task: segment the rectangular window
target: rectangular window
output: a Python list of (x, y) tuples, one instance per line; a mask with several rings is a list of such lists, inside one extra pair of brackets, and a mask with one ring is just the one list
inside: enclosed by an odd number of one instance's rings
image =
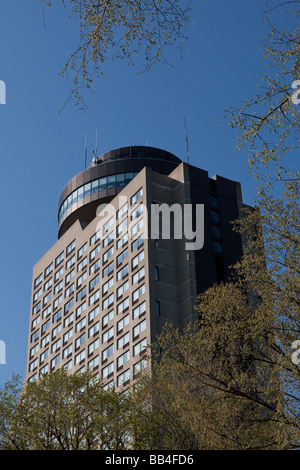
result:
[(73, 328), (72, 328), (66, 332), (63, 337), (63, 340), (64, 344), (71, 338), (73, 337)]
[(71, 300), (70, 298), (70, 301), (67, 302), (64, 307), (64, 312), (65, 314), (69, 312), (69, 310), (73, 307), (74, 303), (74, 296)]
[(62, 294), (57, 298), (55, 299), (53, 303), (53, 307), (54, 309), (58, 307), (58, 305), (62, 302), (63, 298)]
[(128, 280), (122, 284), (117, 290), (117, 298), (120, 298), (129, 288), (129, 282)]
[(160, 301), (156, 301), (156, 316), (160, 316), (161, 312), (160, 303)]
[(91, 245), (97, 242), (100, 238), (100, 230), (98, 230), (90, 239), (90, 245)]
[(76, 318), (78, 318), (86, 309), (87, 305), (86, 301), (84, 302), (83, 302), (80, 306), (76, 308)]
[(42, 282), (43, 278), (43, 274), (40, 274), (34, 281), (34, 288), (35, 288)]
[(145, 284), (142, 285), (132, 293), (132, 302), (134, 303), (138, 301), (141, 296), (145, 293)]
[(45, 331), (49, 328), (51, 323), (50, 320), (50, 319), (42, 325), (41, 332), (42, 334), (46, 332)]
[(74, 283), (70, 285), (65, 291), (65, 298), (71, 296), (69, 295), (73, 294), (74, 290)]
[(35, 342), (39, 337), (39, 333), (40, 333), (38, 329), (37, 331), (32, 334), (31, 337), (31, 342)]
[(73, 317), (73, 313), (71, 314), (64, 319), (64, 327), (68, 327), (73, 321), (74, 315)]
[(127, 332), (127, 333), (123, 335), (123, 336), (118, 339), (117, 344), (117, 349), (121, 349), (119, 348), (124, 347), (128, 345), (129, 343), (129, 332)]
[(33, 301), (35, 302), (42, 294), (42, 288), (41, 288), (34, 294)]
[(129, 267), (127, 263), (124, 267), (117, 272), (117, 281), (121, 280), (122, 279), (127, 275), (129, 271)]
[(131, 206), (134, 205), (143, 194), (143, 188), (140, 188), (131, 198), (130, 203), (131, 201)]
[(98, 368), (99, 362), (99, 356), (94, 357), (96, 358), (91, 359), (88, 363), (88, 369), (91, 370), (96, 368), (97, 366)]
[(92, 335), (93, 336), (99, 332), (99, 322), (98, 322), (93, 325), (93, 326), (89, 328), (88, 333), (88, 334), (89, 339)]
[(47, 302), (51, 299), (52, 295), (52, 294), (51, 290), (43, 299), (43, 306), (45, 306)]
[(114, 221), (114, 217), (113, 216), (104, 224), (103, 229), (103, 235), (108, 232), (109, 228), (113, 225)]
[(143, 204), (141, 203), (136, 209), (131, 212), (131, 220), (132, 220), (139, 217), (143, 212)]
[(51, 349), (51, 351), (52, 353), (57, 351), (60, 347), (61, 340), (59, 339), (53, 343)]
[(57, 270), (54, 277), (55, 283), (63, 273), (64, 267), (63, 269), (63, 265), (58, 271)]
[(145, 301), (142, 303), (134, 309), (133, 308), (132, 317), (134, 319), (138, 318), (146, 312), (146, 303)]
[(40, 315), (38, 315), (32, 322), (31, 330), (32, 329), (33, 329), (39, 324), (41, 317), (40, 319)]
[(41, 309), (41, 302), (40, 302), (34, 306), (33, 311), (33, 315), (37, 314)]
[(76, 334), (79, 330), (80, 331), (85, 328), (86, 324), (86, 318), (84, 318), (76, 324), (75, 330)]
[(114, 247), (111, 247), (110, 249), (103, 254), (103, 264), (107, 262), (110, 257), (114, 254)]
[(84, 269), (87, 265), (87, 255), (79, 264), (78, 262), (77, 268), (77, 272), (78, 272)]
[(102, 343), (104, 343), (108, 341), (112, 338), (113, 338), (114, 334), (114, 328), (112, 325), (112, 327), (102, 334)]
[(110, 274), (112, 271), (113, 273), (114, 265), (114, 261), (112, 261), (109, 265), (102, 270), (102, 276), (103, 278)]
[(102, 370), (102, 379), (104, 379), (109, 376), (114, 372), (114, 363), (112, 362), (104, 368)]
[(120, 302), (117, 306), (117, 313), (118, 315), (122, 313), (127, 309), (129, 308), (129, 297), (127, 297), (124, 301)]
[(91, 355), (95, 350), (99, 348), (100, 342), (98, 337), (97, 339), (90, 344), (88, 348), (88, 354)]
[(51, 288), (52, 286), (53, 280), (52, 276), (44, 285), (44, 291), (45, 291)]
[(117, 358), (117, 367), (118, 369), (124, 365), (124, 364), (130, 360), (130, 353), (131, 352), (127, 351), (126, 352)]
[(159, 268), (160, 267), (156, 266), (155, 265), (154, 270), (155, 281), (159, 281)]
[(82, 351), (75, 356), (75, 365), (77, 365), (81, 363), (85, 360), (85, 350)]
[(139, 373), (147, 367), (147, 360), (145, 359), (143, 359), (135, 364), (134, 364), (133, 368), (133, 372), (134, 376), (138, 375)]
[(90, 275), (96, 272), (100, 267), (100, 260), (97, 260), (94, 264), (90, 266)]
[(129, 314), (128, 314), (120, 320), (117, 324), (117, 333), (120, 333), (123, 329), (123, 328), (129, 324)]
[(67, 358), (68, 357), (72, 354), (72, 347), (73, 345), (71, 344), (63, 350), (63, 359)]
[(71, 268), (75, 263), (75, 255), (74, 255), (67, 261), (66, 266), (66, 268), (67, 270)]
[(60, 354), (58, 354), (53, 360), (52, 358), (51, 365), (52, 370), (60, 361)]
[(139, 238), (132, 242), (131, 246), (131, 250), (132, 252), (139, 248), (139, 247), (143, 245), (144, 241), (144, 236), (142, 233)]
[(102, 295), (105, 295), (112, 286), (113, 288), (114, 283), (114, 279), (113, 277), (111, 278), (104, 284), (103, 283), (102, 290)]
[(141, 341), (134, 345), (133, 350), (133, 355), (135, 356), (139, 354), (141, 354), (145, 352), (147, 347), (147, 342), (146, 338), (145, 338), (141, 340)]
[(114, 233), (113, 231), (111, 232), (104, 238), (103, 243), (103, 247), (105, 247), (111, 243), (114, 239)]
[(50, 315), (51, 313), (51, 305), (49, 305), (44, 311), (43, 309), (42, 315), (43, 319)]
[(57, 325), (52, 331), (52, 339), (54, 339), (57, 335), (58, 334), (60, 333), (61, 329), (61, 324)]
[(90, 293), (92, 289), (93, 290), (95, 286), (99, 283), (100, 279), (100, 275), (98, 274), (97, 276), (92, 279), (89, 283), (89, 291)]
[(89, 306), (94, 304), (98, 299), (99, 301), (100, 295), (100, 291), (99, 288), (96, 292), (89, 297)]
[(114, 352), (114, 346), (113, 344), (111, 345), (104, 350), (103, 349), (102, 356), (102, 362), (106, 361)]
[(86, 295), (86, 286), (80, 290), (76, 295), (76, 300), (79, 301)]
[(42, 364), (49, 355), (49, 348), (45, 350), (40, 356), (40, 364)]
[(128, 217), (127, 217), (119, 224), (118, 224), (116, 228), (116, 233), (118, 237), (123, 231), (124, 230), (127, 228), (128, 224)]
[(77, 288), (79, 288), (86, 279), (87, 277), (87, 271), (85, 271), (77, 280)]
[(124, 234), (122, 238), (120, 238), (117, 242), (117, 249), (119, 249), (123, 247), (128, 241), (128, 232), (125, 233), (127, 234)]
[(91, 322), (98, 314), (99, 316), (100, 310), (99, 305), (93, 309), (89, 314), (89, 322)]
[(122, 217), (124, 215), (125, 215), (128, 210), (128, 202), (127, 202), (117, 211), (116, 215), (116, 219), (118, 219)]
[(62, 315), (62, 309), (61, 309), (53, 315), (53, 317), (52, 322), (55, 323), (61, 319)]
[(144, 223), (143, 219), (139, 220), (131, 229), (131, 237), (134, 237), (137, 233), (139, 231), (142, 229)]
[(45, 269), (44, 273), (44, 277), (47, 277), (53, 270), (53, 263), (52, 263)]
[(41, 341), (41, 346), (42, 348), (46, 346), (48, 343), (49, 345), (50, 339), (50, 333), (48, 333)]
[(135, 338), (136, 337), (146, 329), (146, 319), (145, 319), (133, 328), (133, 338)]
[(111, 321), (114, 317), (114, 310), (112, 310), (106, 314), (102, 319), (102, 326), (103, 328), (106, 327), (110, 320)]
[(107, 298), (103, 300), (102, 304), (102, 308), (103, 310), (107, 308), (113, 304), (114, 300), (114, 293), (113, 293), (107, 297)]
[(83, 334), (78, 338), (76, 339), (75, 344), (75, 348), (76, 350), (80, 348), (80, 347), (85, 341), (85, 334)]
[(87, 243), (85, 243), (78, 251), (77, 256), (78, 261), (87, 249)]
[(100, 251), (100, 244), (98, 244), (90, 253), (90, 261), (94, 260), (94, 259), (96, 256)]
[(134, 284), (136, 283), (145, 277), (145, 268), (143, 267), (137, 271), (132, 277), (132, 284)]
[(64, 251), (63, 251), (56, 257), (55, 262), (55, 267), (56, 267), (63, 261), (64, 257)]
[(117, 258), (117, 266), (119, 266), (124, 260), (125, 259), (128, 257), (128, 248), (122, 252)]
[(127, 369), (126, 371), (121, 374), (117, 377), (117, 386), (125, 385), (130, 379), (130, 369)]
[(75, 249), (76, 245), (76, 241), (74, 240), (67, 246), (66, 250), (66, 254), (67, 256)]

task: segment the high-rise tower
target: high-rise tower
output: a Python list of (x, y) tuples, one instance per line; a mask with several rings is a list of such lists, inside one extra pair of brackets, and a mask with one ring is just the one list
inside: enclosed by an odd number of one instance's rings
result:
[[(127, 147), (112, 151), (94, 159), (89, 168), (74, 177), (64, 188), (59, 199), (58, 222), (58, 240), (33, 268), (32, 298), (30, 316), (27, 369), (26, 381), (36, 380), (41, 374), (63, 367), (72, 372), (91, 369), (109, 386), (125, 387), (145, 365), (143, 354), (150, 343), (154, 341), (166, 322), (170, 322), (179, 327), (194, 318), (197, 294), (215, 283), (229, 278), (229, 267), (242, 256), (242, 242), (240, 236), (232, 230), (232, 221), (239, 217), (242, 204), (240, 184), (218, 176), (209, 179), (207, 172), (187, 164), (168, 152), (150, 147)], [(196, 250), (187, 250), (187, 239), (174, 234), (175, 226), (184, 227), (181, 223), (187, 206), (194, 209), (197, 205), (204, 205), (204, 246)], [(170, 237), (164, 239), (159, 232), (154, 238), (149, 227), (152, 215), (166, 220), (170, 225)], [(198, 221), (194, 219), (193, 230)], [(162, 207), (171, 209), (163, 212)]]

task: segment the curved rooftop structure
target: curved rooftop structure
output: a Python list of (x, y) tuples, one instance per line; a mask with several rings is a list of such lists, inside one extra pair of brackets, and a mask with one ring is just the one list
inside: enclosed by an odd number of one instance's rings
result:
[(156, 148), (144, 146), (131, 146), (120, 148), (107, 152), (100, 156), (93, 158), (92, 162), (89, 168), (78, 174), (68, 182), (62, 191), (59, 199), (58, 220), (59, 230), (58, 235), (59, 239), (78, 218), (82, 223), (87, 224), (94, 219), (99, 202), (103, 203), (107, 203), (117, 195), (144, 167), (148, 167), (157, 172), (166, 175), (173, 171), (182, 161), (174, 155), (164, 150)]

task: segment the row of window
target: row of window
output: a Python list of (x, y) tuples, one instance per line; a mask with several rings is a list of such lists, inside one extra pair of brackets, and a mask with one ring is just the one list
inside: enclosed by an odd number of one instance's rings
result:
[(103, 177), (90, 182), (83, 185), (71, 193), (65, 200), (60, 207), (58, 219), (60, 223), (60, 221), (67, 210), (74, 204), (80, 200), (95, 193), (111, 188), (122, 187), (127, 185), (138, 173), (136, 172), (126, 172), (128, 173), (117, 174)]

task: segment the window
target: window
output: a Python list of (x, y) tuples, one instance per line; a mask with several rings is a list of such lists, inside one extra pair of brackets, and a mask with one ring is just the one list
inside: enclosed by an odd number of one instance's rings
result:
[(118, 281), (122, 279), (127, 275), (129, 271), (129, 267), (127, 263), (122, 269), (117, 272), (117, 281)]
[(70, 298), (70, 301), (67, 302), (64, 307), (64, 312), (65, 314), (68, 313), (69, 310), (73, 307), (74, 303), (74, 296), (71, 300)]
[(103, 278), (108, 275), (113, 271), (114, 267), (114, 262), (112, 261), (109, 265), (102, 270), (102, 276)]
[(73, 294), (74, 290), (74, 283), (70, 285), (65, 291), (65, 298), (71, 296), (69, 295)]
[(76, 324), (75, 331), (76, 332), (80, 331), (85, 328), (86, 324), (86, 318), (84, 318)]
[(146, 320), (144, 320), (141, 322), (133, 328), (133, 338), (137, 337), (138, 335), (146, 329)]
[(111, 247), (110, 249), (103, 254), (103, 264), (107, 262), (109, 258), (113, 255), (114, 251), (114, 247)]
[(52, 358), (51, 365), (52, 370), (60, 361), (60, 354), (58, 354), (53, 360)]
[(63, 367), (65, 371), (70, 371), (72, 367), (72, 360), (71, 360), (67, 362)]
[(86, 286), (83, 288), (77, 293), (76, 298), (77, 301), (81, 300), (86, 294)]
[(54, 339), (61, 330), (61, 324), (57, 325), (52, 331), (52, 339)]
[(86, 279), (87, 277), (87, 271), (85, 271), (77, 280), (77, 288), (79, 288)]
[(132, 284), (135, 284), (136, 283), (145, 277), (145, 269), (143, 266), (140, 270), (135, 273), (132, 277)]
[(213, 210), (211, 210), (211, 219), (213, 222), (217, 222), (218, 224), (219, 220), (219, 216), (218, 212), (217, 212)]
[(131, 220), (132, 220), (139, 217), (143, 212), (143, 204), (141, 203), (136, 209), (131, 212)]
[(147, 367), (147, 361), (146, 359), (142, 359), (142, 360), (133, 365), (133, 372), (134, 376), (135, 376)]
[(31, 337), (31, 342), (35, 342), (39, 337), (39, 333), (40, 333), (38, 329), (37, 331), (32, 334)]
[(100, 279), (100, 275), (99, 274), (91, 280), (89, 284), (89, 291), (93, 290), (95, 286), (99, 283)]
[(129, 332), (127, 332), (127, 333), (123, 335), (123, 336), (118, 339), (117, 344), (117, 349), (121, 349), (119, 348), (124, 347), (128, 345), (129, 343)]
[(106, 361), (114, 352), (114, 346), (113, 344), (111, 345), (104, 350), (103, 349), (102, 356), (102, 362)]
[(89, 361), (88, 364), (88, 369), (91, 370), (96, 368), (97, 366), (98, 368), (99, 362), (99, 356), (96, 356), (96, 357)]
[(80, 347), (85, 341), (85, 334), (83, 334), (78, 338), (76, 339), (75, 344), (75, 348), (76, 350), (80, 348)]
[(117, 225), (116, 229), (116, 233), (118, 237), (119, 236), (121, 232), (127, 228), (128, 224), (128, 217), (126, 217), (121, 223)]
[(126, 384), (130, 379), (130, 369), (127, 369), (126, 371), (121, 374), (117, 377), (117, 386), (120, 386)]
[(99, 322), (95, 323), (91, 328), (90, 326), (88, 333), (88, 337), (89, 337), (93, 336), (99, 332)]
[(134, 237), (137, 233), (139, 231), (142, 229), (144, 223), (143, 219), (139, 220), (131, 229), (131, 237)]
[(100, 267), (100, 260), (97, 260), (94, 264), (90, 266), (90, 274), (92, 274), (97, 271)]
[(32, 322), (32, 329), (33, 329), (37, 326), (40, 321), (40, 315), (38, 315)]
[(63, 261), (64, 257), (64, 252), (63, 250), (60, 254), (60, 255), (57, 256), (55, 260), (55, 267), (56, 267)]
[(66, 250), (66, 254), (67, 256), (75, 249), (76, 245), (76, 241), (74, 240), (67, 246)]
[(43, 311), (42, 315), (43, 319), (50, 315), (51, 313), (51, 305), (50, 305), (44, 310)]
[(123, 328), (129, 324), (129, 315), (128, 313), (125, 317), (120, 320), (117, 324), (117, 333), (118, 333), (123, 330)]
[(103, 328), (106, 327), (110, 320), (111, 321), (114, 317), (114, 310), (112, 310), (106, 314), (102, 319), (102, 326)]
[(72, 354), (72, 349), (73, 345), (71, 344), (63, 350), (63, 359), (67, 358), (68, 357)]
[(126, 352), (117, 358), (117, 367), (118, 369), (124, 365), (125, 363), (129, 361), (130, 357), (130, 353), (131, 352), (127, 351)]
[(217, 208), (218, 206), (218, 201), (216, 197), (212, 195), (210, 197), (210, 202), (211, 206)]
[(41, 329), (41, 333), (44, 334), (46, 330), (50, 327), (50, 318), (48, 321), (43, 324)]
[(128, 255), (128, 248), (122, 252), (117, 258), (117, 266), (118, 266), (125, 260)]
[(53, 317), (52, 322), (55, 323), (61, 319), (62, 314), (62, 310), (61, 308), (58, 312), (53, 315)]
[(128, 209), (128, 202), (127, 202), (117, 211), (116, 215), (116, 219), (118, 219), (124, 215), (125, 215)]
[(91, 245), (97, 242), (100, 238), (100, 230), (98, 230), (90, 239), (90, 245)]
[(79, 264), (78, 262), (77, 268), (77, 272), (78, 272), (84, 269), (87, 265), (87, 257), (85, 257)]
[(60, 347), (61, 340), (59, 338), (57, 341), (53, 343), (51, 349), (52, 353), (57, 351)]
[(58, 305), (62, 302), (63, 298), (62, 294), (57, 298), (55, 299), (53, 303), (53, 307), (54, 309), (58, 307)]
[(114, 300), (114, 293), (113, 293), (111, 294), (110, 294), (107, 298), (103, 300), (102, 304), (102, 308), (103, 310), (107, 308), (113, 304)]
[(42, 290), (41, 288), (34, 294), (33, 301), (35, 302), (42, 294)]
[(128, 280), (122, 284), (117, 290), (117, 298), (121, 297), (129, 288), (129, 282)]
[(75, 365), (77, 365), (84, 361), (85, 359), (85, 350), (82, 351), (75, 356)]
[(212, 232), (213, 236), (217, 238), (221, 238), (220, 228), (218, 226), (214, 225), (212, 227)]
[(140, 236), (140, 237), (133, 242), (132, 241), (131, 247), (131, 251), (133, 251), (137, 249), (141, 246), (143, 245), (144, 241), (143, 235)]
[(78, 261), (87, 249), (87, 245), (88, 246), (86, 242), (78, 251), (77, 256)]
[(90, 253), (90, 261), (92, 261), (100, 251), (100, 244), (98, 244)]
[(43, 368), (40, 369), (40, 376), (47, 373), (48, 371), (48, 369), (49, 367), (47, 363)]
[(156, 315), (159, 316), (160, 316), (161, 312), (160, 305), (160, 301), (156, 301)]
[(72, 339), (73, 333), (73, 328), (72, 328), (66, 332), (63, 337), (63, 339), (64, 345), (71, 337)]
[(123, 312), (128, 308), (129, 308), (129, 297), (126, 298), (126, 299), (117, 305), (117, 314), (121, 314)]
[(39, 346), (37, 343), (35, 346), (30, 349), (30, 358), (31, 358), (38, 352)]
[(132, 314), (132, 318), (135, 319), (139, 317), (144, 313), (145, 313), (146, 309), (146, 303), (145, 301), (142, 303), (133, 310)]
[(45, 291), (51, 288), (53, 282), (53, 278), (51, 277), (44, 285), (44, 291)]
[(100, 295), (100, 291), (99, 288), (96, 292), (89, 297), (89, 305), (93, 305), (98, 299), (99, 301)]
[(32, 371), (37, 368), (38, 363), (38, 359), (36, 359), (30, 363), (29, 366), (29, 371)]
[(86, 301), (85, 302), (80, 305), (80, 306), (76, 308), (76, 318), (78, 318), (86, 309), (87, 304)]
[(111, 243), (114, 239), (114, 232), (112, 231), (113, 232), (109, 232), (111, 233), (107, 235), (103, 241), (103, 247), (105, 247)]
[(71, 314), (65, 318), (64, 323), (64, 327), (68, 327), (73, 321), (74, 315), (73, 317), (73, 313)]
[(140, 188), (131, 198), (131, 205), (134, 205), (137, 201), (143, 194), (143, 188)]
[(63, 265), (58, 271), (57, 270), (54, 277), (55, 283), (63, 273), (64, 267), (63, 269)]
[(49, 345), (50, 339), (50, 333), (48, 333), (41, 341), (41, 346), (42, 348), (46, 346), (48, 343)]
[(141, 341), (134, 345), (133, 350), (133, 355), (135, 356), (142, 353), (146, 351), (147, 346), (147, 342), (146, 338), (145, 338), (141, 340)]
[(132, 293), (132, 301), (133, 303), (138, 301), (141, 296), (145, 293), (145, 284), (142, 285)]
[(43, 274), (40, 274), (34, 281), (34, 288), (35, 288), (42, 282), (43, 278)]
[(97, 339), (90, 344), (88, 348), (88, 354), (91, 355), (95, 350), (99, 348), (100, 342), (98, 337)]
[(52, 272), (53, 268), (53, 263), (52, 263), (45, 269), (44, 276), (46, 277)]
[(102, 290), (102, 295), (105, 295), (112, 286), (113, 288), (114, 283), (114, 279), (113, 277), (111, 278), (104, 284), (103, 283)]
[(214, 251), (219, 254), (223, 253), (222, 252), (222, 246), (220, 242), (218, 241), (214, 241), (213, 244)]
[(52, 294), (51, 290), (43, 299), (43, 306), (45, 306), (47, 302), (51, 299), (52, 295)]
[(99, 316), (100, 310), (99, 305), (93, 309), (89, 314), (89, 322), (91, 322), (98, 314)]
[(122, 238), (120, 238), (117, 242), (117, 249), (119, 249), (123, 247), (128, 241), (128, 232), (125, 233), (127, 234), (124, 234)]
[(114, 372), (114, 364), (112, 361), (111, 363), (106, 366), (106, 367), (102, 369), (102, 379), (104, 379), (109, 376)]
[(114, 221), (114, 217), (112, 216), (103, 226), (103, 234), (107, 233), (110, 227), (113, 225)]
[(114, 334), (114, 327), (112, 326), (111, 328), (106, 331), (106, 332), (102, 334), (102, 343), (104, 343), (108, 341), (112, 338), (113, 338)]
[(155, 281), (159, 281), (159, 268), (160, 267), (156, 266), (154, 268)]
[(41, 308), (41, 302), (40, 302), (34, 306), (33, 311), (33, 315), (37, 314), (40, 310)]
[(49, 348), (45, 350), (40, 356), (40, 364), (42, 364), (49, 355)]
[(74, 255), (67, 261), (66, 265), (66, 269), (70, 269), (75, 263), (75, 255)]

